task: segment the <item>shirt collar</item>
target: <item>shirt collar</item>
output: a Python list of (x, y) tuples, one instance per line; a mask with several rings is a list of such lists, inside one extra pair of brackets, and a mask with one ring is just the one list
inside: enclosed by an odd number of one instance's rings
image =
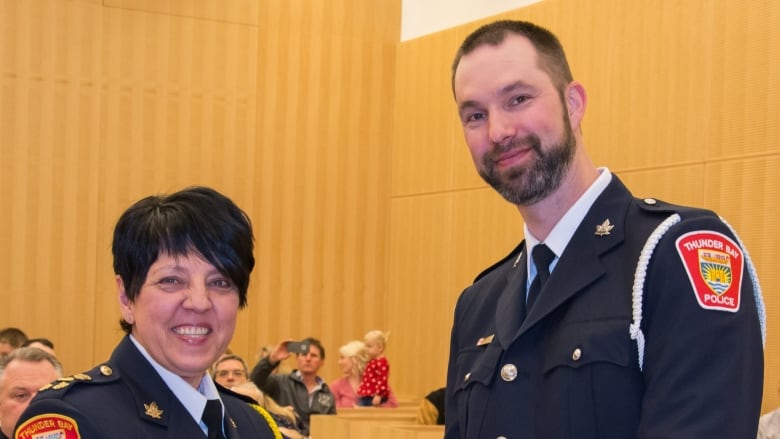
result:
[[(551, 266), (551, 270), (555, 265), (582, 221), (600, 194), (604, 191), (611, 181), (612, 175), (608, 167), (598, 168), (599, 176), (581, 196), (567, 211), (550, 232), (544, 243), (555, 253), (556, 257)], [(526, 225), (524, 225), (525, 246), (527, 254), (531, 254), (533, 247), (539, 244), (539, 240), (531, 234)], [(531, 258), (527, 257), (528, 282), (535, 276), (536, 270)]]
[(182, 378), (174, 373), (168, 370), (154, 360), (142, 345), (130, 334), (130, 339), (141, 353), (160, 376), (174, 395), (182, 404), (195, 421), (200, 424), (203, 411), (204, 411), (207, 399), (220, 399), (216, 386), (208, 373), (205, 372), (198, 389), (194, 388)]

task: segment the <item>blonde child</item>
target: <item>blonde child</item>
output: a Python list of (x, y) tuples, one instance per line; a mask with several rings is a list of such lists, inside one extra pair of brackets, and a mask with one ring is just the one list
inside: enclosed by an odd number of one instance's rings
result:
[(388, 400), (389, 388), (388, 382), (390, 367), (387, 358), (383, 355), (389, 334), (378, 330), (371, 330), (364, 337), (366, 352), (370, 359), (367, 364), (358, 390), (358, 394), (359, 398), (357, 404), (360, 406), (373, 406), (377, 407)]

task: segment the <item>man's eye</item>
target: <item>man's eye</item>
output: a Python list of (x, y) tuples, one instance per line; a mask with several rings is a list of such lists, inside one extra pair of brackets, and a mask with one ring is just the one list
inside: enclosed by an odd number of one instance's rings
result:
[(13, 399), (14, 399), (21, 402), (25, 401), (30, 398), (31, 394), (26, 392), (20, 392), (12, 395)]
[(520, 104), (528, 100), (530, 98), (527, 96), (523, 95), (521, 96), (517, 96), (513, 98), (510, 102), (510, 105), (515, 105)]
[(486, 117), (484, 113), (473, 113), (466, 116), (466, 122), (473, 122), (482, 120)]

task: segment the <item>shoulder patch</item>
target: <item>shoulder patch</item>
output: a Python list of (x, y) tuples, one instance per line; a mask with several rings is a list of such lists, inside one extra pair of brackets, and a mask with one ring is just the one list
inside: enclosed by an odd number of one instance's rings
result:
[(720, 233), (712, 231), (693, 231), (679, 237), (676, 242), (676, 247), (690, 280), (699, 305), (705, 309), (731, 312), (735, 312), (739, 310), (744, 261), (742, 249), (730, 238)]
[(14, 437), (17, 439), (82, 439), (77, 424), (74, 419), (63, 415), (51, 413), (39, 415), (31, 418), (19, 426), (16, 431)]

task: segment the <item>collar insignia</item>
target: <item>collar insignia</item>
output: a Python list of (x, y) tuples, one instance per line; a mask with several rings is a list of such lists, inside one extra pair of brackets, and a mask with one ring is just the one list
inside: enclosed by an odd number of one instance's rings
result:
[(156, 402), (152, 402), (149, 404), (144, 404), (145, 412), (145, 414), (155, 419), (161, 419), (161, 415), (163, 414), (163, 410), (162, 410), (157, 406)]
[(610, 231), (615, 227), (611, 224), (609, 219), (606, 219), (603, 223), (596, 226), (596, 228), (595, 235), (600, 236), (605, 236), (610, 235)]

